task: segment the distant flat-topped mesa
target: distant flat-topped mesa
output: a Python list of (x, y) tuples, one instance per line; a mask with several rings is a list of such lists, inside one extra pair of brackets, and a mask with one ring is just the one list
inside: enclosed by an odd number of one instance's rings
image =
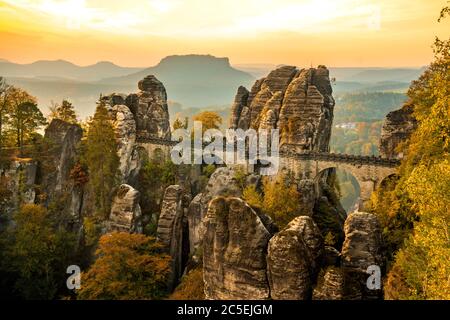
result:
[(317, 68), (304, 69), (300, 70), (293, 66), (282, 66), (270, 72), (267, 77), (257, 80), (250, 91), (243, 87), (239, 87), (231, 112), (230, 127), (234, 129), (239, 128), (246, 130), (250, 128), (257, 129), (280, 129), (281, 144), (285, 143), (297, 145), (301, 150), (328, 151), (333, 117), (334, 102), (328, 69), (322, 65)]
[(148, 75), (138, 83), (139, 92), (127, 95), (119, 94), (112, 94), (101, 99), (112, 107), (119, 105), (126, 105), (132, 113), (136, 126), (136, 136), (138, 140), (152, 138), (170, 140), (171, 135), (166, 91), (164, 86), (154, 75)]

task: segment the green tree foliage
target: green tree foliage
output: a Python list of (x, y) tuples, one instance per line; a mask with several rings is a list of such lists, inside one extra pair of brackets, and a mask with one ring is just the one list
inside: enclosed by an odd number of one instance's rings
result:
[(340, 153), (362, 155), (379, 155), (378, 145), (381, 134), (382, 121), (376, 121), (372, 122), (354, 122), (355, 128), (349, 128), (333, 127), (333, 132), (330, 143), (331, 152)]
[(95, 203), (96, 215), (100, 218), (107, 218), (109, 214), (112, 195), (113, 191), (116, 186), (119, 163), (119, 158), (117, 154), (117, 144), (115, 131), (107, 110), (103, 102), (100, 102), (92, 119), (89, 123), (85, 149), (85, 159), (89, 173), (89, 184), (93, 191), (95, 198)]
[(69, 123), (76, 124), (78, 123), (77, 116), (73, 104), (67, 100), (64, 99), (61, 103), (62, 104), (53, 103), (52, 101), (52, 106), (48, 109), (50, 109), (50, 113), (49, 118), (50, 120), (54, 119), (58, 119)]
[(151, 159), (144, 163), (139, 173), (139, 188), (141, 192), (140, 204), (143, 215), (150, 217), (150, 221), (147, 225), (146, 230), (146, 234), (153, 234), (156, 232), (157, 222), (161, 207), (161, 203), (165, 188), (176, 183), (176, 177), (179, 168), (172, 162), (161, 159), (156, 155)]
[[(333, 124), (334, 122), (333, 132), (330, 143), (331, 152), (361, 155), (373, 155), (377, 156), (379, 154), (378, 145), (381, 134), (382, 121), (385, 117), (387, 113), (396, 109), (408, 98), (403, 93), (385, 92), (365, 92), (363, 93), (348, 93), (337, 96)], [(345, 124), (350, 124), (355, 126), (355, 128), (341, 127)]]
[(167, 278), (170, 272), (170, 257), (162, 252), (162, 246), (156, 242), (154, 238), (139, 234), (131, 234), (123, 233), (113, 233), (102, 236), (99, 241), (99, 245), (96, 253), (97, 259), (87, 272), (82, 274), (81, 288), (78, 294), (78, 298), (88, 300), (101, 299), (116, 300), (137, 299), (141, 300), (146, 299), (158, 299), (166, 296)]
[[(41, 127), (46, 124), (46, 120), (36, 104), (36, 99), (20, 88), (6, 86), (4, 93), (2, 93), (0, 110), (1, 116), (1, 130), (3, 145), (5, 141), (5, 132), (7, 136), (14, 137), (14, 142), (17, 147), (21, 147), (33, 138), (33, 134)], [(4, 83), (2, 86), (5, 87)]]
[[(450, 40), (442, 41), (437, 39), (435, 43), (435, 60), (418, 80), (413, 82), (408, 92), (408, 107), (414, 108), (414, 113), (419, 125), (407, 143), (400, 147), (406, 156), (401, 165), (399, 172), (399, 178), (396, 184), (389, 184), (375, 193), (372, 201), (374, 210), (383, 222), (385, 236), (392, 248), (400, 248), (394, 257), (385, 288), (385, 297), (391, 299), (449, 299), (450, 286), (448, 280), (450, 269), (450, 240), (449, 235), (450, 215), (450, 158), (449, 154), (450, 148)], [(401, 230), (400, 239), (394, 236)]]
[(68, 265), (73, 264), (72, 254), (75, 250), (75, 235), (65, 230), (58, 230), (52, 222), (52, 218), (44, 207), (32, 204), (25, 204), (14, 216), (15, 228), (2, 236), (8, 238), (5, 253), (5, 259), (0, 263), (3, 270), (9, 272), (9, 276), (14, 280), (14, 288), (23, 299), (53, 299), (64, 288), (66, 276), (65, 272)]
[(405, 102), (406, 98), (405, 94), (401, 93), (387, 92), (366, 92), (362, 93), (348, 93), (337, 96), (333, 122), (338, 124), (348, 122), (370, 122), (382, 120), (388, 112), (398, 109), (398, 106)]
[(243, 199), (251, 206), (256, 209), (260, 210), (271, 217), (280, 229), (284, 228), (290, 221), (301, 214), (300, 195), (295, 184), (290, 184), (285, 177), (280, 175), (276, 180), (264, 179), (262, 194), (258, 192), (255, 185), (250, 185), (245, 188), (243, 194)]

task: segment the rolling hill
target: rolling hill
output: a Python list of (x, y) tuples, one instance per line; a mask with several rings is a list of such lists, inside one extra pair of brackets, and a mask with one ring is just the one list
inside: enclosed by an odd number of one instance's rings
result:
[(95, 81), (104, 78), (125, 75), (142, 70), (142, 68), (135, 68), (121, 67), (109, 62), (99, 62), (95, 64), (87, 66), (79, 66), (67, 61), (61, 60), (50, 61), (44, 60), (37, 61), (29, 64), (19, 64), (0, 60), (0, 75), (7, 77), (23, 77), (27, 78), (40, 77), (52, 77), (63, 78), (81, 81)]

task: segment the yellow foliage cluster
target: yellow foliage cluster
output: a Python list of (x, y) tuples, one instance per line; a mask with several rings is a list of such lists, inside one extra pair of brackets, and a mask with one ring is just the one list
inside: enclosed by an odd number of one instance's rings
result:
[[(373, 200), (375, 211), (382, 219), (386, 229), (395, 230), (395, 223), (404, 212), (409, 211), (409, 221), (413, 227), (400, 249), (396, 254), (385, 284), (385, 299), (450, 299), (450, 240), (449, 236), (450, 218), (450, 40), (445, 41), (435, 40), (435, 60), (420, 78), (411, 85), (408, 93), (410, 106), (414, 108), (414, 114), (418, 122), (418, 127), (404, 146), (406, 156), (399, 170), (400, 178), (394, 189), (379, 191)], [(384, 201), (385, 205), (379, 205)]]
[(257, 191), (255, 185), (250, 185), (245, 188), (243, 192), (243, 199), (252, 207), (260, 210), (272, 218), (279, 228), (283, 228), (293, 219), (301, 214), (300, 195), (295, 184), (289, 184), (284, 176), (281, 175), (275, 180), (267, 178), (263, 180), (263, 193), (261, 194)]
[(181, 283), (175, 290), (169, 298), (173, 300), (205, 300), (204, 292), (203, 273), (203, 269), (201, 265), (200, 266), (192, 270), (182, 278)]
[[(413, 171), (406, 183), (407, 191), (414, 202), (414, 208), (419, 216), (420, 220), (414, 224), (413, 234), (407, 240), (404, 247), (397, 254), (394, 269), (390, 274), (386, 290), (386, 297), (394, 299), (450, 299), (450, 239), (449, 235), (450, 217), (450, 163), (447, 159), (442, 162), (428, 167), (421, 165)], [(396, 277), (400, 272), (404, 284), (401, 291), (397, 282), (391, 277)]]
[(170, 257), (166, 254), (162, 253), (162, 248), (160, 244), (156, 242), (154, 238), (139, 234), (130, 234), (122, 232), (114, 232), (116, 233), (106, 234), (100, 238), (98, 248), (96, 252), (97, 258), (95, 262), (87, 272), (82, 274), (81, 288), (77, 295), (79, 299), (137, 300), (162, 298), (166, 293), (166, 284), (167, 278), (170, 272)]

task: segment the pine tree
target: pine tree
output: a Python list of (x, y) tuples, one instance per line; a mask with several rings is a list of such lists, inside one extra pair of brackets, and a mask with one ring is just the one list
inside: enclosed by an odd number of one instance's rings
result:
[(104, 219), (108, 217), (110, 208), (110, 204), (114, 187), (116, 186), (119, 163), (119, 158), (117, 154), (117, 145), (116, 134), (110, 117), (104, 103), (100, 101), (97, 107), (93, 118), (89, 124), (86, 145), (86, 161), (89, 172), (89, 182), (95, 197), (95, 201), (96, 213), (98, 217)]
[(59, 119), (66, 122), (74, 124), (78, 123), (77, 117), (73, 104), (67, 100), (64, 99), (61, 104), (58, 104), (52, 103), (52, 106), (50, 108), (50, 113), (49, 118), (50, 120), (55, 119)]

